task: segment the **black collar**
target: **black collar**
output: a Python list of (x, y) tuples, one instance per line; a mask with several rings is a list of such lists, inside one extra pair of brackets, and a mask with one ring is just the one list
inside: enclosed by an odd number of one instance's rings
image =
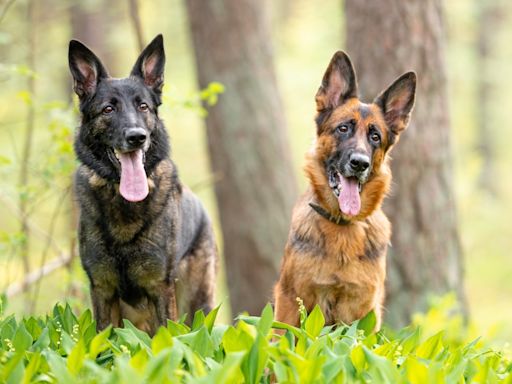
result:
[(326, 219), (333, 223), (334, 223), (338, 225), (346, 225), (350, 223), (350, 221), (345, 219), (341, 216), (335, 216), (330, 214), (330, 213), (320, 206), (313, 203), (309, 203), (310, 207), (319, 214)]

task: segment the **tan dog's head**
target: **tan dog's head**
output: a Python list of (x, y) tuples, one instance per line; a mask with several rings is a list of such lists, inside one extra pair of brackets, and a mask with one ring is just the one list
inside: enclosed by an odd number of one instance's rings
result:
[(306, 172), (311, 181), (316, 194), (330, 209), (338, 208), (343, 216), (350, 219), (366, 217), (380, 205), (389, 187), (391, 174), (386, 160), (390, 149), (398, 140), (401, 133), (406, 129), (415, 100), (416, 76), (415, 72), (408, 72), (402, 75), (370, 103), (365, 103), (359, 100), (357, 82), (355, 72), (349, 57), (343, 52), (339, 51), (332, 58), (315, 98), (317, 107), (317, 138), (314, 150), (310, 156), (306, 168)]

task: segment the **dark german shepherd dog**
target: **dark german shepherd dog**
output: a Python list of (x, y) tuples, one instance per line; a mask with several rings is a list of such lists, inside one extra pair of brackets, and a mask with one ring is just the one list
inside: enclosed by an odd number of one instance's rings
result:
[(83, 266), (89, 278), (94, 314), (98, 329), (102, 329), (111, 323), (119, 327), (123, 318), (128, 319), (139, 328), (152, 334), (169, 319), (177, 319), (178, 311), (192, 315), (199, 309), (209, 311), (213, 306), (217, 259), (215, 243), (209, 218), (198, 199), (180, 183), (175, 165), (170, 159), (169, 139), (158, 113), (161, 97), (165, 59), (162, 36), (158, 35), (143, 51), (137, 60), (129, 77), (120, 79), (112, 78), (95, 54), (80, 42), (72, 40), (69, 46), (69, 64), (80, 106), (81, 124), (75, 137), (75, 150), (81, 164), (75, 175), (75, 190), (80, 209), (79, 232), (80, 255)]
[(359, 100), (355, 71), (348, 56), (342, 52), (337, 52), (332, 58), (316, 96), (317, 114), (317, 137), (313, 148), (308, 155), (305, 170), (311, 186), (300, 199), (294, 208), (290, 233), (286, 247), (279, 281), (275, 288), (276, 319), (295, 325), (299, 323), (296, 298), (300, 297), (309, 312), (317, 303), (322, 310), (327, 324), (350, 323), (364, 316), (373, 309), (377, 316), (377, 329), (381, 324), (386, 268), (386, 254), (391, 232), (390, 224), (381, 208), (382, 201), (389, 189), (391, 178), (388, 153), (407, 126), (415, 100), (416, 76), (413, 72), (406, 73), (396, 80), (371, 103), (367, 104)]

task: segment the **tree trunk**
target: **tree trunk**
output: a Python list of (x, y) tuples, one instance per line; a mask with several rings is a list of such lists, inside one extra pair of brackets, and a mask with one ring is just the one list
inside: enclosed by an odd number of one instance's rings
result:
[(450, 126), (443, 44), (444, 38), (442, 9), (440, 0), (410, 0), (405, 2), (400, 0), (346, 0), (347, 51), (353, 59), (358, 76), (362, 98), (369, 101), (403, 72), (413, 69), (418, 73), (418, 85), (415, 109), (409, 127), (392, 153), (393, 161), (393, 190), (385, 205), (385, 210), (393, 225), (392, 246), (388, 255), (387, 308), (386, 321), (392, 325), (399, 326), (407, 323), (414, 312), (426, 310), (430, 295), (455, 291), (462, 306), (465, 311), (465, 298), (463, 286), (463, 261), (457, 228), (455, 203), (452, 187), (453, 179), (450, 137)]
[(258, 315), (265, 304), (271, 299), (271, 289), (277, 278), (278, 268), (288, 232), (291, 210), (296, 194), (296, 186), (289, 153), (283, 108), (276, 83), (268, 22), (264, 10), (265, 3), (246, 0), (186, 0), (195, 54), (199, 85), (203, 89), (210, 81), (218, 81), (225, 85), (226, 91), (206, 118), (209, 151), (213, 172), (221, 176), (215, 186), (224, 240), (224, 253), (233, 314), (245, 310)]

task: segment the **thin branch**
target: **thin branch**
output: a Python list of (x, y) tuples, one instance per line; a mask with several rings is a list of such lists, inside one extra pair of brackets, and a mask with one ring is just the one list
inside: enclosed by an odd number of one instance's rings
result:
[(49, 262), (43, 266), (39, 269), (31, 272), (25, 276), (22, 282), (10, 284), (7, 288), (5, 293), (8, 298), (12, 297), (21, 293), (25, 292), (34, 284), (43, 278), (49, 275), (59, 269), (68, 266), (72, 259), (71, 255), (60, 255), (60, 257), (53, 260)]
[[(64, 206), (63, 202), (69, 192), (70, 188), (66, 188), (58, 200), (52, 214), (49, 226), (48, 238), (41, 256), (40, 269), (41, 274), (43, 273), (43, 268), (46, 263), (47, 256), (50, 248), (54, 233), (56, 223), (62, 208)], [(33, 293), (30, 305), (30, 313), (35, 313), (37, 300), (40, 290), (40, 284), (42, 277), (41, 275), (39, 279), (34, 287)]]
[[(56, 253), (62, 253), (62, 251), (59, 247), (54, 241), (48, 233), (28, 218), (27, 221), (30, 230), (37, 234), (43, 238), (51, 241), (52, 246)], [(14, 203), (5, 196), (0, 194), (0, 202), (3, 202), (4, 207), (8, 208), (17, 220), (21, 221), (21, 214), (20, 210), (16, 207)]]
[(17, 0), (9, 0), (5, 5), (2, 10), (0, 14), (0, 23), (2, 22), (7, 13), (9, 9), (14, 3)]
[(223, 179), (224, 175), (220, 172), (216, 172), (211, 174), (207, 177), (202, 180), (199, 181), (189, 187), (192, 191), (196, 193), (201, 190), (214, 184)]
[(131, 19), (134, 29), (136, 36), (139, 51), (142, 51), (144, 47), (144, 40), (141, 21), (140, 18), (139, 6), (137, 0), (129, 0), (130, 14)]
[[(25, 275), (30, 274), (30, 231), (28, 223), (28, 204), (26, 192), (28, 190), (29, 178), (30, 157), (32, 149), (32, 145), (35, 122), (35, 111), (33, 102), (35, 91), (35, 76), (29, 76), (27, 80), (28, 91), (31, 97), (27, 106), (27, 123), (25, 131), (19, 179), (19, 204), (21, 220), (21, 226), (20, 230), (24, 237), (23, 241), (20, 248), (20, 255)], [(35, 67), (35, 30), (34, 19), (35, 11), (34, 13), (35, 4), (34, 0), (29, 0), (27, 8), (28, 32), (28, 50), (27, 65), (33, 71)], [(28, 310), (29, 304), (28, 300), (25, 304)]]

